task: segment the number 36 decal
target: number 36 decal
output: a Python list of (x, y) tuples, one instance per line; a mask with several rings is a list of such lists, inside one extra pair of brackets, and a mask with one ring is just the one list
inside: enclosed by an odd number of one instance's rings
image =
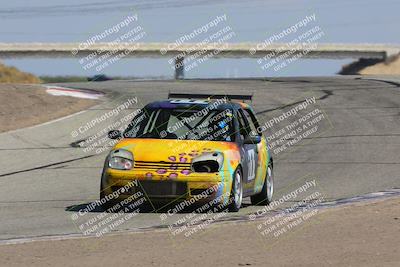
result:
[(255, 177), (255, 167), (256, 169), (255, 162), (255, 150), (253, 149), (247, 151), (247, 160), (248, 160), (247, 164), (248, 168), (247, 167), (248, 173), (248, 181), (253, 180)]

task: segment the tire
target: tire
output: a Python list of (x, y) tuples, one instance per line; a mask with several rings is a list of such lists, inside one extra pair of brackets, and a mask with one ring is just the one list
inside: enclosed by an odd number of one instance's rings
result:
[(230, 202), (228, 206), (228, 210), (231, 212), (238, 212), (240, 208), (242, 203), (243, 193), (242, 173), (239, 167), (234, 173), (233, 178), (231, 191), (229, 200)]
[(273, 169), (272, 164), (269, 164), (267, 168), (267, 172), (263, 187), (261, 192), (255, 195), (251, 196), (251, 201), (252, 205), (269, 205), (272, 201), (273, 194), (274, 188), (274, 182)]
[[(107, 168), (108, 160), (107, 158), (104, 163), (102, 174), (100, 182), (100, 198), (99, 200), (105, 199), (106, 195), (104, 191), (104, 186), (106, 186), (102, 183), (105, 183), (105, 172)], [(101, 204), (103, 211), (110, 212), (109, 209), (113, 207), (116, 203), (117, 205), (116, 201), (113, 201), (111, 200)]]
[[(115, 209), (114, 211), (108, 210), (112, 208), (117, 204), (118, 204), (118, 201), (113, 199), (108, 200), (110, 201), (106, 201), (106, 202), (101, 204), (103, 211), (110, 212), (115, 212)], [(103, 182), (104, 180), (104, 176), (105, 174), (103, 170), (102, 177), (102, 178), (100, 182), (100, 198), (99, 200), (105, 199), (107, 194), (105, 193), (104, 188)]]

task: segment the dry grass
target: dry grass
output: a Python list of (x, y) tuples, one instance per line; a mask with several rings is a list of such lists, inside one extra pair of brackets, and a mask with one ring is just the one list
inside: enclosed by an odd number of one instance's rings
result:
[(5, 65), (0, 63), (0, 83), (27, 83), (34, 84), (41, 83), (41, 80), (35, 76), (31, 74), (19, 71), (18, 68), (5, 66)]
[(375, 64), (377, 65), (370, 66), (363, 69), (359, 72), (360, 74), (365, 75), (400, 75), (400, 55), (397, 55), (392, 58), (386, 62)]

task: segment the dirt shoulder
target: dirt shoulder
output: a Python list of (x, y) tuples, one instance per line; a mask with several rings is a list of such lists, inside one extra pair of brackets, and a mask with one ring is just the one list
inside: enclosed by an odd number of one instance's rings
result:
[(397, 55), (390, 59), (386, 62), (382, 62), (371, 66), (369, 66), (359, 71), (359, 74), (364, 75), (400, 75), (400, 55)]
[(30, 126), (42, 123), (86, 109), (98, 103), (97, 101), (66, 96), (53, 96), (46, 93), (44, 87), (37, 85), (4, 84), (0, 84), (0, 132), (3, 132)]
[(256, 229), (259, 222), (237, 223), (230, 223), (214, 225), (194, 237), (186, 238), (182, 237), (178, 238), (174, 237), (166, 230), (155, 232), (136, 233), (115, 235), (96, 238), (73, 239), (58, 241), (38, 241), (30, 243), (0, 246), (0, 266), (41, 266), (45, 265), (54, 266), (119, 266), (123, 265), (136, 266), (322, 266), (399, 266), (400, 262), (399, 242), (400, 238), (400, 198), (394, 198), (385, 201), (371, 202), (321, 211), (285, 236), (276, 241), (264, 239)]

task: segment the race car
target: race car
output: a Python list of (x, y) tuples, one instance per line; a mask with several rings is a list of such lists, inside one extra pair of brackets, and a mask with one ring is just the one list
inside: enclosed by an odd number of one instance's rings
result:
[(136, 112), (135, 116), (124, 131), (113, 130), (108, 133), (109, 138), (118, 140), (106, 158), (101, 180), (100, 193), (100, 200), (104, 209), (109, 209), (118, 202), (140, 192), (152, 203), (208, 203), (217, 204), (233, 212), (237, 212), (241, 208), (243, 197), (250, 197), (253, 205), (268, 205), (272, 200), (274, 184), (273, 171), (273, 160), (267, 146), (266, 139), (259, 130), (260, 126), (250, 105), (245, 102), (253, 98), (249, 95), (219, 95), (197, 94), (169, 93), (168, 100), (152, 102)]

